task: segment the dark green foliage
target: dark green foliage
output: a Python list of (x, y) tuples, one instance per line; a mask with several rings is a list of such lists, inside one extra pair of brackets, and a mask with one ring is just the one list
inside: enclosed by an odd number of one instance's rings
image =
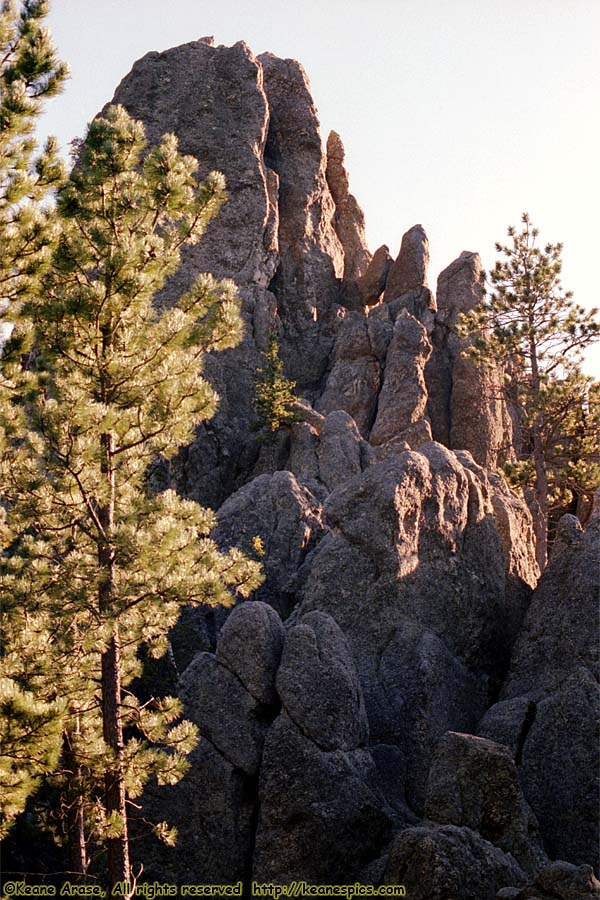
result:
[(284, 366), (279, 354), (279, 345), (275, 334), (271, 333), (264, 367), (259, 370), (255, 396), (255, 405), (261, 424), (271, 433), (275, 433), (283, 427), (298, 421), (298, 416), (294, 409), (297, 399), (294, 392), (295, 384), (284, 377)]
[[(60, 91), (68, 70), (58, 59), (44, 24), (49, 5), (41, 0), (27, 0), (19, 10), (14, 3), (2, 3), (0, 19), (0, 344), (6, 339), (19, 312), (21, 303), (34, 295), (47, 268), (58, 231), (49, 201), (52, 191), (64, 180), (65, 172), (58, 158), (56, 142), (50, 138), (41, 154), (36, 157), (36, 143), (32, 136), (43, 101)], [(43, 656), (49, 623), (43, 614), (31, 609), (28, 617), (18, 613), (11, 597), (2, 606), (2, 652), (0, 675), (0, 835), (4, 834), (44, 774), (54, 769), (60, 752), (64, 702), (48, 691), (38, 691), (40, 683), (51, 676)], [(7, 442), (25, 433), (19, 400), (37, 390), (37, 377), (21, 367), (21, 356), (30, 346), (32, 329), (23, 325), (4, 350), (0, 375), (0, 452)], [(0, 507), (0, 529), (4, 520), (4, 509)], [(6, 494), (2, 483), (0, 495)]]
[[(223, 554), (209, 538), (215, 514), (167, 490), (155, 495), (147, 489), (147, 468), (159, 455), (168, 458), (193, 437), (195, 425), (213, 415), (219, 399), (202, 375), (204, 353), (234, 346), (241, 340), (242, 326), (235, 286), (203, 274), (169, 309), (157, 310), (152, 299), (179, 265), (182, 245), (198, 240), (225, 198), (223, 175), (214, 172), (198, 185), (194, 158), (178, 154), (176, 137), (167, 135), (146, 154), (144, 128), (120, 107), (113, 107), (91, 125), (77, 165), (58, 197), (59, 238), (40, 291), (25, 302), (14, 335), (23, 327), (34, 332), (37, 369), (43, 373), (43, 388), (21, 402), (24, 430), (18, 441), (8, 441), (1, 468), (6, 516), (2, 530), (5, 553), (0, 592), (9, 609), (11, 632), (7, 660), (30, 656), (19, 635), (32, 616), (38, 621), (44, 670), (35, 680), (35, 696), (45, 702), (57, 695), (65, 706), (62, 765), (55, 778), (63, 796), (72, 871), (87, 871), (90, 844), (108, 848), (108, 884), (129, 879), (128, 801), (139, 796), (150, 775), (165, 784), (177, 781), (186, 769), (185, 757), (196, 742), (196, 727), (179, 719), (181, 707), (173, 697), (153, 697), (141, 702), (129, 688), (141, 671), (140, 650), (159, 657), (167, 651), (167, 636), (183, 604), (231, 604), (237, 592), (246, 595), (261, 582), (260, 567), (235, 549)], [(162, 839), (173, 841), (175, 836), (164, 822), (155, 826)]]

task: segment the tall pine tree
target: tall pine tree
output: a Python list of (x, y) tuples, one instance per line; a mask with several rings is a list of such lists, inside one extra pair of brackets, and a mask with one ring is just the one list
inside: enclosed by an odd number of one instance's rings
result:
[[(176, 137), (168, 135), (146, 153), (144, 128), (118, 106), (91, 124), (77, 164), (57, 199), (62, 231), (40, 294), (24, 304), (24, 313), (35, 333), (36, 361), (44, 387), (24, 402), (28, 433), (10, 447), (3, 464), (10, 547), (0, 588), (16, 616), (42, 610), (52, 629), (46, 652), (56, 668), (56, 689), (68, 707), (63, 764), (72, 819), (68, 827), (75, 871), (86, 871), (89, 835), (107, 846), (107, 884), (132, 880), (127, 826), (131, 805), (152, 773), (165, 783), (182, 777), (184, 757), (196, 741), (191, 723), (173, 724), (180, 710), (172, 697), (140, 704), (129, 687), (140, 670), (139, 651), (143, 646), (158, 656), (166, 651), (168, 629), (174, 625), (182, 604), (230, 604), (236, 592), (246, 595), (260, 583), (260, 567), (235, 549), (223, 554), (209, 538), (215, 515), (169, 490), (156, 494), (148, 486), (148, 467), (158, 455), (168, 458), (193, 437), (195, 425), (214, 414), (219, 398), (202, 376), (204, 354), (234, 346), (241, 340), (242, 326), (235, 284), (203, 275), (171, 306), (159, 310), (152, 300), (179, 265), (182, 245), (198, 240), (225, 198), (223, 176), (214, 172), (198, 185), (194, 158), (178, 154)], [(164, 822), (158, 832), (169, 838)]]
[[(598, 473), (594, 460), (597, 437), (586, 397), (594, 397), (593, 385), (580, 372), (582, 351), (600, 336), (600, 325), (595, 318), (597, 310), (587, 312), (572, 301), (572, 293), (564, 291), (560, 280), (562, 243), (538, 246), (538, 231), (524, 212), (520, 233), (512, 226), (507, 231), (513, 243), (506, 245), (496, 244), (496, 250), (503, 255), (490, 274), (492, 289), (479, 307), (462, 317), (460, 333), (475, 335), (470, 354), (482, 361), (504, 366), (512, 398), (517, 398), (523, 434), (519, 464), (509, 467), (509, 477), (531, 489), (537, 558), (541, 569), (546, 565), (549, 509), (561, 490), (572, 490), (577, 481), (586, 492), (594, 489)], [(585, 440), (580, 429), (586, 419)]]
[[(38, 290), (58, 233), (51, 200), (53, 190), (64, 180), (65, 171), (58, 157), (56, 141), (50, 139), (39, 155), (33, 134), (44, 101), (61, 91), (68, 70), (58, 59), (44, 23), (49, 8), (46, 0), (28, 0), (18, 8), (15, 3), (3, 2), (0, 13), (0, 347), (5, 341), (18, 318), (20, 306)], [(43, 615), (32, 610), (26, 620), (11, 615), (11, 607), (1, 610), (2, 648), (0, 667), (0, 836), (4, 835), (36, 785), (38, 776), (53, 769), (60, 751), (63, 703), (44, 700), (37, 690), (35, 670), (45, 642), (47, 620)], [(0, 367), (0, 406), (3, 415), (0, 430), (0, 452), (24, 427), (18, 400), (22, 394), (35, 388), (35, 377), (22, 366), (22, 352), (28, 347), (31, 330), (20, 326), (17, 339), (12, 341), (12, 354), (5, 350)], [(5, 492), (0, 482), (0, 496)]]

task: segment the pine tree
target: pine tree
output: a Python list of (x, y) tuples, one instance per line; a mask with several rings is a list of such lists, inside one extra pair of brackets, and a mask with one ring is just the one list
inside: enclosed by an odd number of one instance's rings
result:
[[(44, 656), (56, 670), (56, 692), (67, 705), (68, 726), (64, 734), (63, 779), (72, 821), (66, 825), (77, 871), (85, 871), (90, 837), (106, 845), (108, 885), (131, 880), (128, 834), (130, 804), (152, 774), (165, 784), (178, 780), (185, 769), (185, 756), (196, 742), (195, 728), (188, 722), (175, 723), (181, 708), (172, 697), (140, 704), (129, 687), (140, 670), (139, 649), (161, 656), (182, 604), (231, 604), (237, 591), (244, 597), (260, 583), (260, 567), (235, 549), (222, 554), (208, 536), (216, 521), (212, 512), (167, 490), (155, 495), (148, 485), (147, 470), (158, 455), (168, 458), (193, 437), (195, 425), (213, 415), (219, 398), (202, 376), (204, 353), (236, 346), (243, 332), (235, 284), (202, 274), (174, 305), (159, 310), (152, 300), (178, 266), (182, 244), (197, 241), (225, 198), (223, 175), (213, 172), (199, 185), (195, 180), (196, 160), (178, 153), (176, 137), (168, 135), (146, 153), (144, 128), (121, 107), (112, 107), (90, 125), (78, 162), (57, 199), (62, 231), (40, 294), (24, 304), (23, 315), (35, 333), (36, 363), (43, 388), (22, 401), (28, 429), (22, 440), (12, 442), (3, 462), (10, 553), (6, 553), (0, 589), (15, 617), (43, 613), (51, 629)], [(173, 837), (165, 822), (156, 831), (168, 841)]]
[[(66, 176), (54, 140), (50, 138), (38, 156), (33, 132), (44, 101), (61, 91), (68, 70), (59, 62), (44, 23), (49, 8), (45, 0), (28, 0), (18, 9), (14, 3), (3, 2), (0, 17), (0, 346), (5, 342), (18, 316), (20, 305), (37, 291), (58, 232), (51, 202), (52, 192)], [(11, 616), (9, 610), (2, 609), (2, 655), (0, 665), (0, 837), (4, 835), (38, 783), (38, 777), (54, 768), (60, 751), (63, 708), (61, 701), (45, 701), (36, 689), (38, 658), (43, 649), (46, 623), (44, 616), (32, 611), (27, 618)], [(31, 329), (20, 327), (19, 340), (12, 340), (12, 353), (3, 353), (0, 374), (0, 406), (2, 410), (0, 449), (24, 429), (18, 401), (20, 395), (35, 388), (35, 376), (22, 367), (21, 353), (28, 347)]]
[(537, 558), (541, 569), (546, 565), (549, 511), (561, 482), (564, 488), (587, 491), (593, 489), (597, 476), (589, 433), (585, 445), (576, 450), (577, 422), (585, 412), (584, 394), (589, 396), (590, 380), (582, 377), (580, 369), (582, 353), (600, 334), (600, 325), (595, 319), (597, 309), (589, 312), (572, 302), (572, 293), (564, 292), (560, 281), (562, 244), (546, 244), (543, 249), (537, 246), (538, 230), (532, 226), (528, 214), (523, 213), (520, 233), (513, 226), (507, 230), (513, 245), (496, 244), (496, 250), (506, 258), (497, 261), (490, 275), (492, 290), (479, 307), (462, 317), (460, 333), (476, 335), (470, 352), (475, 358), (503, 366), (520, 412), (523, 437), (520, 462), (508, 470), (513, 481), (531, 487)]
[(0, 259), (0, 287), (4, 314), (20, 300), (31, 294), (38, 287), (39, 277), (47, 262), (55, 233), (55, 227), (52, 211), (45, 206), (49, 191), (64, 179), (64, 170), (58, 155), (56, 140), (49, 139), (42, 153), (36, 157), (36, 141), (32, 135), (44, 100), (60, 92), (67, 74), (67, 67), (58, 61), (49, 34), (42, 24), (48, 12), (48, 3), (43, 0), (26, 0), (19, 13), (11, 2), (3, 2), (0, 19), (0, 237), (2, 244)]
[(283, 362), (280, 357), (279, 345), (275, 333), (270, 332), (268, 349), (265, 355), (266, 361), (265, 366), (259, 370), (255, 393), (255, 406), (261, 423), (270, 433), (275, 433), (285, 426), (298, 421), (298, 415), (294, 409), (297, 399), (294, 390), (296, 384), (285, 378)]

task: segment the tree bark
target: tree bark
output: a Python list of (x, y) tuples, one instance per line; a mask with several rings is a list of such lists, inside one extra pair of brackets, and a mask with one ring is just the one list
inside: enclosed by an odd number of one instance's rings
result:
[(534, 497), (534, 507), (533, 514), (536, 545), (536, 557), (541, 573), (545, 569), (547, 558), (548, 505), (548, 481), (544, 463), (544, 454), (538, 428), (536, 424), (533, 435), (533, 446), (535, 470)]
[[(82, 769), (79, 763), (73, 744), (73, 736), (67, 730), (63, 736), (63, 751), (65, 767), (68, 773), (67, 788), (65, 793), (66, 807), (66, 827), (70, 873), (82, 876), (86, 874), (88, 865), (86, 840), (84, 822), (84, 807), (81, 781), (82, 777)], [(74, 728), (76, 735), (79, 731), (79, 716), (75, 713), (74, 720)]]
[[(114, 620), (111, 640), (101, 659), (101, 687), (103, 734), (105, 742), (110, 749), (111, 757), (105, 772), (105, 807), (108, 815), (116, 814), (122, 825), (119, 836), (107, 839), (109, 891), (119, 882), (131, 882), (126, 799), (123, 758), (124, 748), (121, 709), (121, 653), (118, 624)], [(113, 436), (105, 433), (101, 438), (103, 453), (102, 471), (108, 480), (109, 490), (109, 502), (99, 510), (99, 519), (105, 535), (98, 548), (99, 565), (104, 574), (99, 590), (99, 604), (101, 615), (109, 619), (114, 611), (115, 591), (115, 552), (113, 540), (115, 505), (115, 476), (113, 464)]]
[(120, 711), (121, 685), (120, 647), (118, 629), (116, 625), (107, 651), (102, 656), (102, 707), (104, 740), (112, 752), (112, 758), (105, 774), (105, 806), (108, 814), (115, 813), (122, 822), (122, 830), (118, 837), (107, 839), (109, 886), (111, 890), (119, 882), (131, 882), (127, 820), (126, 795), (123, 766), (123, 731)]
[[(535, 414), (532, 429), (534, 463), (535, 469), (534, 492), (534, 506), (533, 515), (536, 544), (536, 558), (541, 572), (545, 570), (547, 559), (548, 507), (548, 482), (544, 452), (541, 434), (540, 412), (537, 408)], [(534, 402), (538, 406), (541, 388), (541, 378), (539, 369), (534, 324), (530, 318), (530, 361), (532, 377), (531, 385)]]

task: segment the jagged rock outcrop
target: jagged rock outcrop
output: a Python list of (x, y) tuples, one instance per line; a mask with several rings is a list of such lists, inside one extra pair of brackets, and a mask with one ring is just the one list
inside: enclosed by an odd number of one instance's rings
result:
[(393, 262), (389, 252), (387, 245), (382, 245), (375, 252), (365, 272), (358, 281), (358, 288), (360, 292), (362, 304), (366, 307), (371, 307), (378, 303), (381, 298), (385, 288), (389, 272)]
[(411, 291), (420, 289), (427, 286), (427, 273), (429, 261), (429, 242), (423, 226), (419, 224), (414, 226), (404, 234), (398, 256), (396, 260), (391, 267), (386, 281), (384, 301), (388, 303)]
[(521, 889), (510, 887), (501, 889), (497, 895), (497, 900), (598, 900), (600, 896), (600, 881), (595, 877), (591, 866), (582, 866), (578, 867), (560, 860), (541, 869), (534, 880)]
[(429, 241), (422, 225), (415, 225), (404, 234), (397, 259), (391, 266), (387, 275), (383, 300), (385, 307), (375, 314), (390, 315), (393, 321), (401, 310), (406, 310), (419, 319), (430, 333), (433, 327), (436, 305), (434, 297), (427, 285), (427, 274), (429, 262)]
[(335, 622), (325, 614), (313, 611), (287, 630), (285, 647), (277, 677), (277, 688), (282, 702), (282, 712), (270, 731), (265, 746), (259, 789), (260, 809), (257, 831), (254, 877), (261, 881), (288, 882), (297, 878), (316, 883), (350, 881), (390, 834), (390, 817), (386, 812), (384, 799), (379, 790), (375, 766), (367, 748), (368, 728), (360, 686), (349, 646)]
[(328, 375), (324, 392), (316, 403), (316, 407), (323, 415), (341, 408), (353, 417), (363, 437), (368, 437), (375, 417), (385, 358), (392, 335), (391, 323), (375, 318), (365, 318), (357, 313), (350, 313), (346, 317), (338, 333), (333, 356), (333, 365)]
[(344, 163), (345, 153), (342, 141), (337, 132), (333, 131), (328, 136), (326, 151), (327, 158), (326, 171), (326, 178), (335, 206), (334, 227), (344, 251), (344, 270), (345, 292), (354, 303), (360, 303), (360, 294), (357, 290), (356, 283), (367, 272), (371, 259), (366, 240), (364, 215), (354, 196), (350, 193), (348, 176)]
[(424, 375), (425, 365), (431, 352), (431, 346), (425, 328), (412, 316), (406, 310), (402, 310), (395, 323), (393, 334), (387, 353), (382, 387), (379, 393), (377, 413), (370, 435), (370, 442), (374, 447), (394, 438), (403, 439), (403, 433), (408, 429), (415, 431), (415, 426), (421, 421), (422, 443), (432, 438), (429, 423), (424, 420), (427, 398)]
[[(410, 896), (429, 900), (557, 897), (579, 900), (596, 895), (597, 884), (587, 868), (547, 862), (560, 856), (574, 864), (595, 862), (597, 786), (589, 749), (597, 745), (598, 658), (590, 633), (597, 630), (598, 519), (584, 535), (573, 519), (561, 522), (552, 562), (529, 604), (538, 576), (529, 511), (493, 469), (512, 454), (513, 425), (498, 372), (482, 369), (461, 355), (467, 344), (453, 331), (460, 315), (483, 297), (483, 275), (478, 254), (463, 253), (439, 277), (437, 303), (427, 283), (428, 239), (420, 224), (405, 233), (395, 262), (384, 245), (370, 258), (361, 209), (350, 192), (341, 139), (332, 131), (325, 152), (307, 77), (300, 63), (266, 54), (256, 58), (243, 41), (228, 49), (205, 39), (139, 60), (114, 97), (146, 125), (150, 142), (173, 130), (183, 151), (198, 158), (200, 176), (217, 167), (226, 174), (230, 199), (199, 245), (185, 249), (183, 265), (159, 299), (166, 304), (201, 271), (236, 279), (242, 299), (245, 336), (240, 348), (207, 357), (206, 373), (222, 399), (218, 413), (160, 474), (182, 493), (218, 509), (217, 542), (255, 553), (264, 547), (265, 582), (252, 598), (229, 611), (187, 610), (184, 616), (197, 652), (179, 679), (179, 696), (203, 737), (180, 784), (147, 789), (144, 812), (177, 825), (181, 838), (176, 852), (144, 844), (145, 878), (188, 883), (275, 881), (404, 883)], [(273, 328), (279, 337), (286, 373), (297, 382), (299, 422), (262, 444), (254, 428), (253, 381)]]
[[(220, 633), (216, 654), (200, 653), (182, 675), (178, 691), (184, 705), (185, 716), (197, 724), (201, 735), (200, 743), (189, 757), (190, 769), (177, 785), (158, 787), (153, 783), (144, 794), (144, 813), (157, 821), (163, 820), (167, 811), (169, 822), (178, 829), (178, 845), (175, 853), (143, 833), (140, 852), (144, 860), (144, 877), (149, 880), (167, 878), (172, 883), (234, 883), (248, 880), (252, 866), (258, 807), (258, 776), (266, 734), (279, 713), (280, 706), (275, 686), (276, 673), (283, 648), (283, 625), (274, 610), (258, 600), (235, 607)], [(244, 654), (239, 656), (240, 641), (244, 641)]]
[(318, 119), (306, 74), (299, 62), (264, 53), (259, 58), (269, 110), (269, 123), (264, 163), (279, 177), (279, 263), (270, 286), (277, 297), (278, 311), (283, 327), (283, 345), (289, 374), (302, 388), (315, 389), (325, 371), (337, 324), (335, 310), (340, 298), (340, 281), (344, 273), (344, 251), (334, 227), (335, 205), (326, 180), (326, 157), (323, 151)]
[(137, 62), (118, 87), (113, 99), (145, 124), (150, 144), (169, 130), (177, 135), (181, 150), (198, 158), (200, 178), (213, 168), (225, 172), (229, 199), (198, 245), (184, 248), (182, 269), (170, 280), (161, 298), (165, 303), (188, 287), (194, 276), (203, 271), (234, 279), (242, 295), (245, 336), (241, 347), (206, 358), (206, 374), (220, 396), (218, 415), (200, 428), (197, 441), (180, 453), (170, 467), (173, 484), (189, 496), (215, 508), (251, 475), (260, 448), (251, 427), (256, 418), (253, 406), (254, 381), (272, 329), (278, 330), (287, 372), (312, 399), (327, 368), (335, 335), (343, 316), (343, 282), (353, 286), (371, 260), (364, 239), (364, 217), (349, 191), (340, 138), (330, 138), (329, 170), (307, 77), (300, 63), (266, 54), (257, 59), (242, 41), (231, 47), (215, 46), (209, 38), (159, 53), (150, 53)]
[(599, 625), (598, 592), (600, 565), (600, 518), (595, 517), (584, 533), (569, 520), (562, 524), (554, 555), (535, 592), (522, 630), (514, 650), (507, 679), (502, 689), (499, 702), (488, 711), (479, 726), (479, 733), (513, 747), (525, 796), (538, 818), (546, 849), (551, 858), (598, 865), (598, 800), (600, 795), (598, 755), (600, 723), (599, 654), (598, 642), (590, 636), (597, 635)]
[(496, 370), (482, 367), (462, 355), (469, 343), (453, 332), (461, 313), (470, 311), (481, 302), (485, 292), (484, 275), (479, 254), (464, 252), (439, 275), (437, 291), (437, 311), (432, 336), (433, 351), (426, 370), (428, 401), (427, 411), (432, 427), (433, 438), (451, 448), (469, 450), (478, 463), (487, 468), (496, 469), (499, 463), (511, 457), (513, 436), (513, 423), (502, 392), (502, 375)]

